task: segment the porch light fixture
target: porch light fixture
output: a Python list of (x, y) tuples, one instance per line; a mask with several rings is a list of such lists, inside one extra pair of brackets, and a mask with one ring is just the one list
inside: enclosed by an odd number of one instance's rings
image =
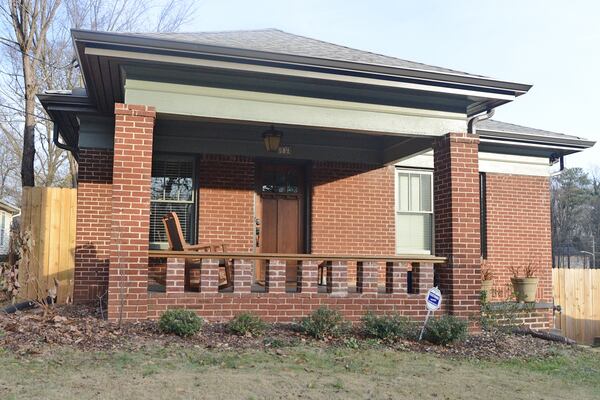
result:
[(266, 150), (269, 152), (277, 152), (280, 146), (281, 138), (284, 134), (282, 132), (275, 129), (272, 124), (269, 129), (262, 134)]

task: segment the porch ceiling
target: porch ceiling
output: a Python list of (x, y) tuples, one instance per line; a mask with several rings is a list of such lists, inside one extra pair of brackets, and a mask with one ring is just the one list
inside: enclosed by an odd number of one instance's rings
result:
[(218, 121), (195, 117), (167, 115), (162, 114), (157, 120), (154, 139), (154, 148), (155, 152), (190, 154), (210, 153), (214, 154), (238, 155), (251, 157), (302, 160), (357, 162), (376, 165), (390, 164), (398, 160), (431, 149), (433, 137), (392, 136), (388, 135), (369, 135), (353, 132), (343, 132), (332, 130), (282, 124), (276, 126), (283, 134), (281, 145), (284, 151), (276, 153), (266, 151), (261, 133), (268, 128), (268, 124), (258, 123), (244, 123), (229, 121)]

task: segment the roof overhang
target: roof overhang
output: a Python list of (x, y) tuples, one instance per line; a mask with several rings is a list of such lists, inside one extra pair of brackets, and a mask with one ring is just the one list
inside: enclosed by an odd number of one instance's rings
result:
[(501, 132), (484, 132), (478, 131), (480, 138), (480, 151), (510, 154), (518, 154), (554, 158), (579, 152), (593, 146), (595, 142), (586, 140), (576, 141), (571, 139), (547, 138), (528, 138), (525, 134), (518, 138), (512, 137)]
[(97, 108), (84, 93), (80, 94), (64, 93), (44, 93), (38, 95), (40, 102), (48, 114), (58, 127), (60, 135), (64, 144), (68, 147), (74, 150), (78, 148), (79, 134), (79, 123), (77, 115), (81, 113), (97, 113)]
[(445, 96), (460, 105), (467, 116), (474, 115), (508, 102), (528, 91), (531, 85), (503, 81), (475, 76), (386, 66), (260, 51), (151, 38), (115, 33), (74, 30), (72, 34), (83, 76), (90, 96), (101, 112), (109, 113), (115, 101), (122, 101), (124, 76), (123, 67), (130, 64), (158, 66), (162, 68), (187, 67), (209, 71), (227, 71), (233, 74), (246, 73), (261, 78), (277, 78), (286, 77), (304, 80), (308, 83), (316, 82), (340, 85), (341, 91), (346, 87), (385, 88), (399, 92), (413, 92), (423, 96)]
[(19, 214), (20, 213), (20, 209), (10, 204), (3, 201), (0, 201), (0, 210), (6, 211), (7, 212), (13, 215)]

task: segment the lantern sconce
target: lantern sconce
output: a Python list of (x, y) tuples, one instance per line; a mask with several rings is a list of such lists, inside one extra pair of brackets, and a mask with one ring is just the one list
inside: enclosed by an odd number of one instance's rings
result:
[(283, 134), (282, 132), (275, 129), (272, 124), (269, 129), (262, 134), (266, 150), (269, 152), (278, 152)]

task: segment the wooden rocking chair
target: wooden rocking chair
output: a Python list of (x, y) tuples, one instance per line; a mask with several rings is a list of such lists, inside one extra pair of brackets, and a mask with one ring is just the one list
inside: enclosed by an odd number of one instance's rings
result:
[[(162, 218), (171, 251), (177, 251), (220, 252), (226, 252), (226, 246), (224, 243), (218, 244), (204, 244), (190, 245), (185, 241), (179, 219), (175, 212), (170, 212)], [(225, 278), (225, 282), (219, 285), (219, 290), (233, 286), (233, 260), (224, 259), (220, 261), (219, 266), (224, 268)], [(186, 276), (185, 283), (188, 287), (189, 275), (190, 268), (201, 268), (201, 259), (189, 259), (185, 258), (185, 264)]]

